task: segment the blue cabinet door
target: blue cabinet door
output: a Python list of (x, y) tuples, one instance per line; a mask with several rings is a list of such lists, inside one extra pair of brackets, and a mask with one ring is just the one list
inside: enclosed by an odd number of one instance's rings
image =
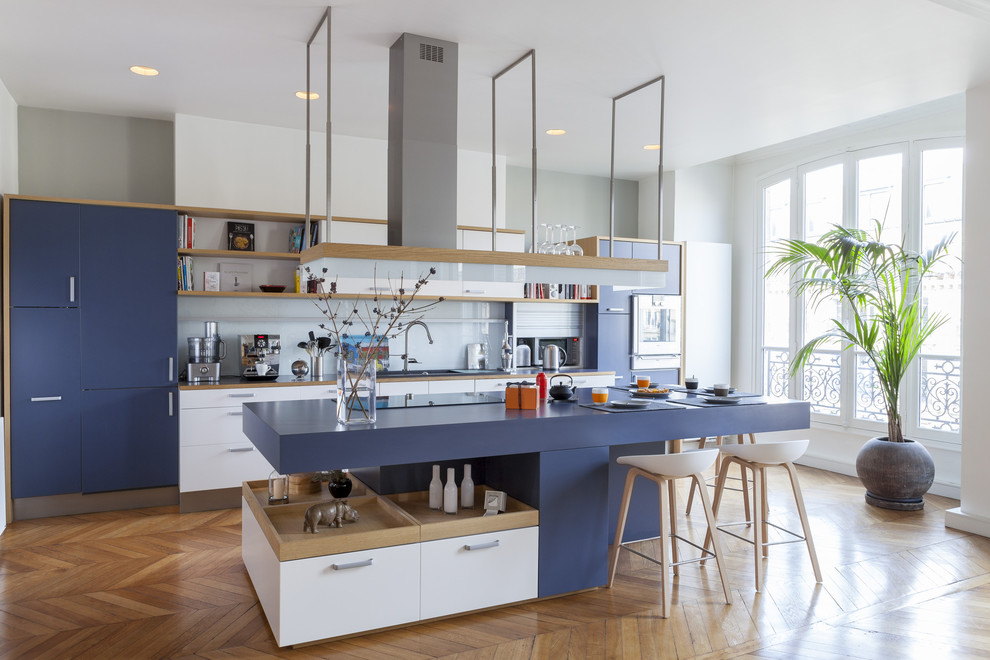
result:
[(90, 390), (81, 392), (82, 480), (82, 492), (86, 493), (174, 485), (178, 483), (178, 425), (176, 388), (136, 388), (130, 389)]
[(598, 293), (599, 301), (598, 308), (600, 313), (618, 313), (629, 314), (631, 311), (631, 289), (624, 289), (611, 286), (598, 286)]
[(599, 314), (598, 321), (597, 336), (595, 340), (598, 350), (598, 359), (597, 366), (598, 370), (614, 371), (616, 375), (616, 383), (621, 385), (630, 382), (630, 336), (631, 330), (629, 314)]
[(615, 258), (632, 258), (632, 242), (619, 240), (615, 241), (615, 248), (612, 255), (609, 255), (609, 247), (610, 241), (606, 239), (599, 239), (599, 256), (607, 257), (611, 256)]
[(79, 261), (79, 205), (73, 204), (14, 199), (10, 204), (9, 232), (10, 258), (10, 305), (16, 307), (78, 307)]
[(175, 211), (84, 205), (81, 211), (81, 333), (83, 350), (81, 380), (83, 389), (168, 386), (177, 383), (178, 366), (176, 359), (177, 307), (175, 275)]
[(30, 308), (26, 309), (15, 308), (10, 311), (10, 341), (15, 348), (10, 355), (11, 385), (10, 392), (11, 415), (7, 421), (10, 433), (11, 493), (13, 498), (20, 498), (80, 492), (79, 363), (79, 318), (77, 309)]

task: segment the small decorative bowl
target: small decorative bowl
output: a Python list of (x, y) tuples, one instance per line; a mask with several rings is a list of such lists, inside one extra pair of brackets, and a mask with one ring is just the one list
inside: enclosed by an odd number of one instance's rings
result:
[(269, 284), (267, 285), (259, 285), (259, 289), (263, 292), (274, 293), (281, 293), (286, 289), (285, 285), (273, 285)]

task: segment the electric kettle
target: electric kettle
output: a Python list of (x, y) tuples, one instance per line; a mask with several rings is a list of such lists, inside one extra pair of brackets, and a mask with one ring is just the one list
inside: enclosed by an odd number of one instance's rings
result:
[(567, 362), (567, 354), (565, 350), (553, 344), (546, 344), (543, 349), (543, 369), (546, 371), (557, 371), (563, 363)]

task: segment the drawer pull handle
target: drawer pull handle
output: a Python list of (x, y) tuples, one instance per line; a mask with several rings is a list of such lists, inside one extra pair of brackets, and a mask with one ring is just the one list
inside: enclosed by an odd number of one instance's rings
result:
[(228, 415), (231, 416), (242, 416), (244, 412), (238, 411), (234, 412), (228, 412)]
[(62, 396), (58, 396), (37, 397), (33, 397), (29, 400), (32, 402), (39, 402), (62, 401)]
[(237, 447), (233, 448), (228, 448), (228, 452), (232, 453), (245, 452), (249, 452), (254, 451), (255, 447)]
[(331, 564), (331, 568), (334, 570), (343, 570), (356, 568), (368, 566), (372, 566), (373, 558), (366, 559), (368, 560), (342, 564)]
[(625, 310), (624, 308), (612, 307), (608, 307), (607, 306), (606, 311), (611, 312), (624, 312)]
[(496, 539), (496, 540), (488, 542), (472, 545), (463, 545), (464, 549), (468, 551), (486, 549), (490, 548), (499, 547), (500, 543), (500, 539)]
[(470, 294), (486, 294), (486, 290), (484, 289), (465, 289), (465, 293)]
[(69, 276), (69, 302), (75, 302), (76, 289), (75, 276)]
[(229, 395), (229, 397), (234, 398), (251, 398), (255, 396), (255, 394), (253, 393), (233, 393)]

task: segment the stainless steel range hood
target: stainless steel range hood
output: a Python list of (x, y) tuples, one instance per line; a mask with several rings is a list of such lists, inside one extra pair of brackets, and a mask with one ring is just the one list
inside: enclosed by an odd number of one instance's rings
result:
[(446, 248), (456, 248), (457, 176), (457, 81), (458, 44), (404, 32), (390, 48), (388, 149), (388, 246)]

